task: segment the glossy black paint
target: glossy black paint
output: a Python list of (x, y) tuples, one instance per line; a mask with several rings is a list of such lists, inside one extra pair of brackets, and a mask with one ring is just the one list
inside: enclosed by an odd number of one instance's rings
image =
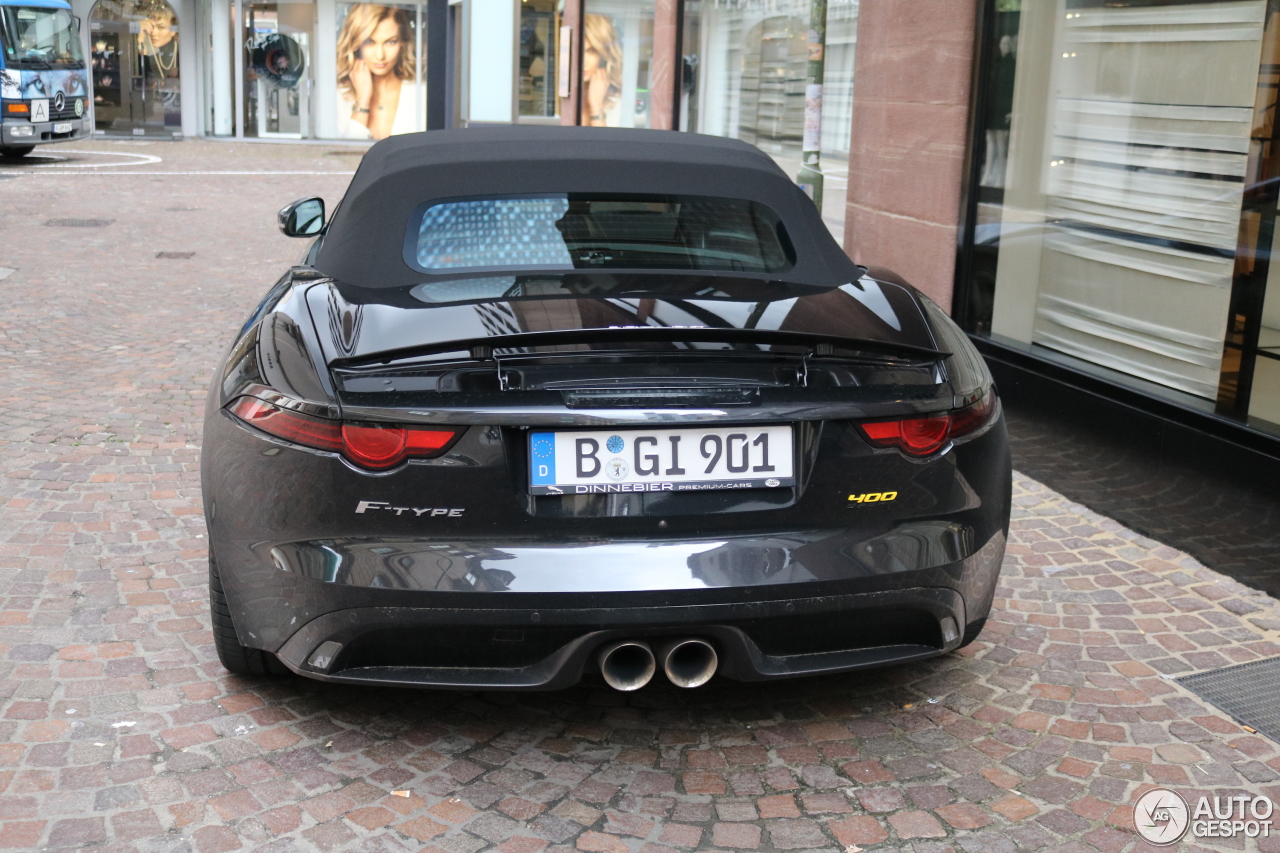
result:
[[(960, 627), (980, 621), (990, 604), (1007, 528), (1010, 471), (1003, 417), (924, 462), (866, 444), (856, 420), (950, 409), (959, 395), (937, 363), (874, 357), (821, 357), (720, 348), (688, 352), (668, 344), (629, 352), (605, 348), (511, 355), (506, 391), (490, 358), (458, 353), (442, 361), (333, 370), (325, 363), (346, 354), (460, 335), (459, 312), (511, 310), (508, 302), (449, 307), (350, 302), (327, 280), (299, 267), (272, 289), (228, 354), (209, 396), (203, 464), (211, 543), (244, 644), (273, 651), (299, 672), (332, 680), (505, 687), (556, 687), (578, 678), (596, 646), (620, 635), (658, 636), (678, 630), (718, 638), (727, 676), (754, 678), (822, 672), (927, 656), (957, 645), (942, 640), (937, 621), (949, 614)], [(530, 497), (525, 427), (751, 422), (796, 424), (797, 487), (768, 491)], [(361, 470), (335, 455), (280, 442), (237, 421), (224, 408), (244, 393), (280, 400), (313, 414), (351, 419), (466, 424), (466, 432), (445, 456), (378, 473)], [(653, 390), (653, 378), (751, 381), (758, 393), (745, 406), (717, 408), (574, 408), (567, 396), (595, 385), (624, 386)], [(827, 617), (844, 613), (851, 627), (847, 642), (797, 654), (771, 654), (761, 626), (771, 620), (769, 602)], [(918, 346), (937, 346), (911, 290), (866, 276), (855, 293), (836, 293), (848, 328), (884, 321), (857, 301), (856, 293), (880, 290)], [(476, 649), (488, 630), (494, 637), (511, 628), (531, 637), (512, 649), (554, 648), (543, 660), (458, 669), (438, 666), (441, 648), (462, 662), (468, 653), (449, 644), (464, 634)], [(659, 299), (630, 301), (561, 300), (557, 305), (524, 304), (527, 317), (570, 306), (580, 327), (583, 315), (633, 323), (670, 309)], [(832, 295), (797, 297), (781, 312), (762, 311), (772, 327), (830, 332)], [(894, 624), (916, 626), (893, 644), (855, 634), (875, 614), (895, 613)], [(326, 674), (305, 665), (317, 644), (334, 638), (353, 651)], [(725, 301), (700, 307), (724, 326), (753, 312), (756, 304)], [(462, 510), (448, 515), (356, 511), (362, 500), (400, 507)], [(898, 491), (893, 503), (850, 507), (850, 493)], [(393, 665), (376, 664), (376, 650), (399, 649)], [(544, 322), (570, 326), (564, 311)]]
[[(215, 374), (207, 401), (202, 472), (210, 546), (241, 645), (273, 652), (292, 670), (318, 679), (359, 683), (547, 689), (570, 684), (590, 669), (599, 646), (615, 639), (700, 636), (715, 644), (726, 677), (751, 680), (839, 671), (942, 654), (977, 632), (990, 608), (1008, 531), (1011, 477), (1005, 419), (980, 356), (942, 312), (891, 273), (854, 267), (822, 229), (796, 245), (821, 244), (823, 274), (848, 271), (838, 282), (701, 273), (586, 272), (457, 276), (366, 286), (332, 279), (316, 266), (331, 235), (323, 235), (252, 313)], [(528, 430), (716, 426), (791, 425), (795, 484), (762, 489), (531, 496)], [(441, 455), (371, 472), (332, 452), (299, 446), (259, 431), (228, 411), (240, 397), (253, 397), (308, 416), (366, 424), (446, 425), (461, 432)], [(989, 399), (995, 402), (982, 424), (924, 459), (868, 443), (858, 423), (954, 412)], [(777, 168), (739, 145), (731, 150), (750, 174)], [(311, 657), (325, 644), (342, 644), (336, 655), (315, 666)], [(810, 205), (787, 229), (799, 234), (816, 214)], [(851, 501), (864, 494), (894, 495), (881, 502)]]

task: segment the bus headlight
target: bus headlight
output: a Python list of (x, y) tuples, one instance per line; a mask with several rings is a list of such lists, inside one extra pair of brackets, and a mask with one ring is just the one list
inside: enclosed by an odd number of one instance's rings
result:
[(23, 137), (32, 137), (34, 129), (29, 125), (20, 125), (9, 128), (9, 135), (14, 138)]

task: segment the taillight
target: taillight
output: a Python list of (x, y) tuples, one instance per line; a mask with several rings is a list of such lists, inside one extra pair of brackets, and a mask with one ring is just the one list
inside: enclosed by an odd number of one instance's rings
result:
[(331, 451), (343, 451), (343, 445), (340, 422), (314, 417), (278, 407), (255, 398), (241, 397), (231, 408), (231, 412), (249, 425), (282, 439), (309, 447)]
[(978, 429), (986, 424), (990, 419), (995, 407), (995, 396), (993, 391), (989, 391), (982, 399), (966, 408), (960, 409), (951, 413), (951, 423), (949, 434), (951, 438), (961, 437)]
[(860, 427), (872, 445), (882, 447), (895, 447), (909, 455), (919, 457), (929, 456), (942, 448), (949, 441), (974, 431), (987, 423), (994, 409), (994, 394), (989, 392), (981, 401), (965, 408), (946, 414), (872, 423), (862, 423)]
[(373, 468), (383, 468), (392, 466), (409, 457), (427, 458), (438, 455), (452, 440), (457, 433), (451, 430), (420, 429), (386, 426), (342, 424), (342, 435), (345, 455), (358, 464)]
[(451, 444), (459, 431), (450, 429), (437, 429), (367, 424), (355, 424), (315, 417), (288, 410), (254, 398), (241, 397), (229, 409), (234, 415), (254, 427), (282, 439), (316, 449), (339, 452), (356, 464), (366, 468), (381, 469), (392, 467), (410, 457), (423, 458), (438, 456)]
[(950, 421), (950, 415), (938, 416), (863, 424), (862, 428), (872, 445), (887, 447), (897, 447), (912, 456), (927, 456), (939, 450), (948, 440)]

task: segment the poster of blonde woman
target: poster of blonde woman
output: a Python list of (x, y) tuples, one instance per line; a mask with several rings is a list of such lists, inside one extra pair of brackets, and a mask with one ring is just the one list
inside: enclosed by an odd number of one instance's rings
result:
[(620, 127), (619, 105), (623, 81), (623, 55), (615, 25), (609, 17), (599, 14), (585, 14), (583, 20), (583, 48), (582, 69), (583, 91), (583, 125)]
[(420, 122), (418, 104), (421, 96), (417, 74), (413, 14), (411, 10), (391, 6), (361, 3), (350, 6), (340, 28), (337, 43), (337, 130), (340, 138), (379, 140), (391, 135), (418, 131)]

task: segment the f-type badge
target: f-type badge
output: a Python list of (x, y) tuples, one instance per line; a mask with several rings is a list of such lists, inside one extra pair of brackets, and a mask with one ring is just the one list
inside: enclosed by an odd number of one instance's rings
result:
[(388, 502), (376, 501), (362, 501), (358, 502), (355, 513), (360, 514), (376, 510), (391, 512), (399, 516), (406, 512), (410, 512), (417, 517), (427, 516), (436, 517), (442, 516), (449, 517), (462, 517), (465, 508), (435, 508), (429, 507), (423, 508), (391, 506)]

